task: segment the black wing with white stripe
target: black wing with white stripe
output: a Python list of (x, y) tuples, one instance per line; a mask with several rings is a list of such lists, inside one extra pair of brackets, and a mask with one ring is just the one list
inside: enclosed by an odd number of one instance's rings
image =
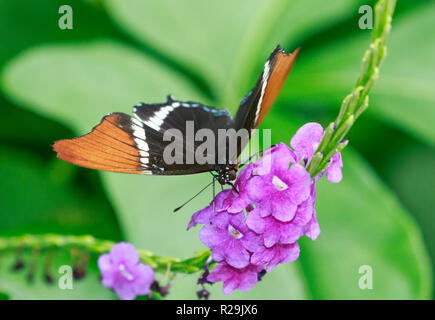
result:
[[(168, 96), (166, 103), (150, 104), (141, 103), (134, 107), (134, 117), (133, 121), (139, 121), (142, 123), (148, 147), (152, 154), (149, 159), (150, 165), (159, 171), (153, 171), (153, 174), (171, 175), (174, 174), (189, 174), (210, 171), (215, 169), (215, 164), (218, 163), (217, 155), (215, 151), (219, 150), (218, 141), (218, 130), (231, 128), (235, 125), (229, 112), (225, 110), (203, 105), (199, 103), (189, 101), (185, 102), (175, 100), (172, 96)], [(205, 138), (196, 140), (198, 131), (202, 129), (206, 129), (215, 137), (214, 148), (206, 150), (210, 160), (205, 163), (197, 163), (197, 157), (198, 147), (203, 143)], [(164, 159), (165, 153), (165, 149), (170, 151), (169, 144), (178, 144), (183, 156), (181, 163), (174, 162), (169, 164)], [(168, 134), (172, 130), (176, 129), (177, 135)], [(165, 140), (165, 132), (167, 135)]]

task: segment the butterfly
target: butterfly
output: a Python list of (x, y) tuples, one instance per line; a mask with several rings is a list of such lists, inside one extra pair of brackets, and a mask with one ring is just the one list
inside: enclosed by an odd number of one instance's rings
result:
[[(170, 94), (165, 102), (153, 104), (140, 103), (134, 107), (134, 116), (118, 112), (107, 115), (88, 134), (75, 138), (56, 141), (53, 146), (58, 158), (79, 166), (106, 171), (136, 174), (165, 175), (182, 175), (211, 172), (221, 185), (230, 184), (235, 180), (238, 167), (238, 158), (253, 130), (259, 126), (277, 97), (298, 55), (299, 48), (289, 55), (278, 45), (267, 60), (263, 70), (254, 87), (241, 101), (234, 119), (228, 111), (189, 101), (177, 101)], [(220, 129), (247, 130), (247, 140), (238, 137), (240, 143), (237, 147), (237, 151), (230, 154), (226, 151), (223, 157), (217, 151), (208, 149), (201, 151), (213, 161), (200, 162), (187, 160), (199, 152), (200, 142), (187, 140), (188, 129), (186, 124), (192, 124), (194, 135), (205, 129), (216, 135)], [(165, 153), (171, 144), (184, 152), (181, 161), (176, 162), (165, 161)], [(226, 139), (215, 143), (215, 148), (225, 147), (231, 142), (229, 136)], [(179, 133), (168, 140), (165, 134), (172, 131)]]

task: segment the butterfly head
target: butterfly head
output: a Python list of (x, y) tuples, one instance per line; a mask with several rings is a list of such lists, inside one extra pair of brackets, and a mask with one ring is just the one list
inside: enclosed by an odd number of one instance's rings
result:
[(219, 166), (216, 171), (217, 171), (217, 179), (220, 184), (223, 185), (231, 184), (236, 178), (237, 169), (237, 165), (231, 164), (227, 165)]

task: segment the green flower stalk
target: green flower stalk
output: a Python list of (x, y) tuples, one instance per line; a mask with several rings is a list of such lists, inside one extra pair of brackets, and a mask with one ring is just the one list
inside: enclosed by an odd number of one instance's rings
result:
[[(111, 248), (116, 244), (112, 241), (98, 239), (89, 235), (79, 236), (51, 234), (43, 235), (26, 235), (15, 237), (6, 237), (0, 238), (0, 251), (6, 251), (27, 249), (40, 251), (50, 249), (64, 249), (74, 248), (81, 249), (92, 254), (100, 255), (109, 252)], [(210, 255), (209, 250), (205, 250), (199, 251), (191, 257), (186, 259), (158, 256), (147, 250), (139, 249), (140, 261), (150, 266), (155, 270), (163, 273), (167, 270), (169, 265), (172, 272), (190, 273), (194, 273), (204, 268), (206, 262)]]
[(326, 169), (330, 162), (331, 157), (345, 148), (348, 143), (344, 139), (355, 122), (359, 117), (368, 107), (369, 99), (368, 94), (378, 76), (380, 67), (387, 54), (386, 41), (391, 28), (391, 23), (396, 1), (394, 0), (379, 0), (375, 7), (375, 22), (372, 37), (372, 42), (363, 57), (361, 73), (352, 92), (344, 98), (338, 115), (335, 121), (328, 126), (322, 139), (315, 153), (307, 167), (308, 171), (313, 178)]

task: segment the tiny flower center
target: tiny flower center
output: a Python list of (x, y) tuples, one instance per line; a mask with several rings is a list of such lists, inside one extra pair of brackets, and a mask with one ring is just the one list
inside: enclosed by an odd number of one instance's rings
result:
[(228, 226), (228, 230), (230, 234), (233, 238), (239, 239), (243, 237), (243, 234), (236, 229), (230, 225)]
[(134, 278), (132, 274), (128, 272), (129, 271), (125, 268), (124, 264), (120, 264), (118, 268), (122, 276), (129, 281), (132, 281)]
[(281, 191), (286, 190), (288, 187), (289, 186), (282, 181), (282, 180), (275, 176), (274, 176), (272, 180), (272, 184), (273, 184), (276, 190)]

